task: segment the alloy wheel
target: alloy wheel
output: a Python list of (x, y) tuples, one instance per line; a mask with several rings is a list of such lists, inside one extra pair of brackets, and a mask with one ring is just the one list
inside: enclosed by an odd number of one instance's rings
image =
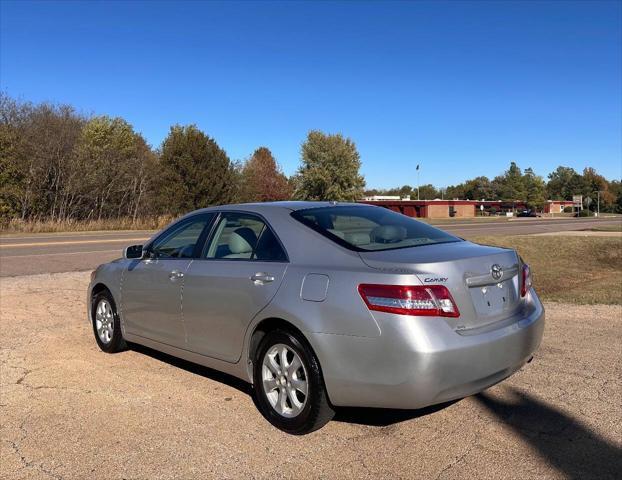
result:
[(102, 343), (109, 344), (113, 338), (114, 322), (114, 316), (112, 308), (109, 302), (105, 299), (101, 299), (97, 305), (96, 310), (95, 321), (97, 334)]
[(280, 343), (272, 346), (265, 354), (262, 363), (262, 380), (264, 393), (273, 409), (282, 416), (288, 418), (293, 418), (300, 414), (307, 403), (308, 391), (308, 376), (304, 365), (299, 355), (289, 346)]

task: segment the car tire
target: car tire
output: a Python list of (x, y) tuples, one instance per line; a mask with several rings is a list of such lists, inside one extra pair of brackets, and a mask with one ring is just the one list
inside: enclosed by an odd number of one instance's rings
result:
[(127, 345), (122, 335), (120, 321), (114, 300), (109, 291), (104, 290), (93, 297), (91, 314), (93, 331), (97, 343), (100, 349), (107, 353), (115, 353), (126, 349)]
[(329, 402), (318, 360), (311, 348), (302, 337), (295, 333), (283, 330), (276, 330), (266, 334), (258, 346), (253, 364), (253, 387), (257, 406), (264, 417), (274, 426), (285, 432), (298, 435), (307, 434), (320, 428), (330, 421), (335, 413)]

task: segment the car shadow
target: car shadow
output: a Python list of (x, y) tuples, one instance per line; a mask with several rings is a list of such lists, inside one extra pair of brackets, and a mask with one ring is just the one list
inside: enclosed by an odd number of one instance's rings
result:
[(384, 427), (410, 420), (426, 416), (442, 410), (457, 402), (458, 400), (453, 401), (414, 410), (375, 408), (353, 407), (338, 407), (333, 421), (369, 426), (375, 426)]
[[(372, 408), (338, 407), (333, 421), (362, 425), (383, 427), (428, 415), (441, 410), (456, 402), (455, 401), (415, 410), (405, 410)], [(257, 407), (252, 386), (246, 382), (231, 375), (158, 351), (142, 345), (131, 343), (129, 349), (194, 374), (222, 383), (250, 396)]]
[(188, 361), (173, 356), (150, 348), (142, 345), (132, 343), (128, 345), (131, 350), (137, 352), (186, 371), (215, 381), (226, 385), (236, 389), (239, 391), (248, 395), (252, 395), (252, 386), (246, 382), (231, 375)]
[(622, 470), (622, 448), (603, 438), (574, 418), (524, 392), (512, 387), (506, 387), (510, 392), (514, 400), (501, 399), (485, 392), (473, 397), (485, 408), (516, 433), (552, 465), (568, 478), (579, 479), (593, 478), (595, 479), (620, 478)]

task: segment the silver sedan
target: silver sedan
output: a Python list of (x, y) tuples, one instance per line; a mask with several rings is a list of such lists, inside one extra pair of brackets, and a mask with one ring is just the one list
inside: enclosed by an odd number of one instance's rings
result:
[(529, 268), (514, 250), (474, 244), (413, 219), (377, 206), (328, 202), (281, 202), (213, 207), (189, 213), (152, 237), (146, 244), (127, 247), (122, 258), (96, 268), (87, 292), (88, 314), (99, 347), (109, 354), (123, 349), (131, 341), (231, 374), (251, 383), (262, 415), (276, 427), (293, 434), (309, 433), (330, 421), (337, 406), (352, 406), (414, 409), (475, 394), (510, 376), (531, 359), (540, 342), (544, 327), (544, 309), (532, 287)]

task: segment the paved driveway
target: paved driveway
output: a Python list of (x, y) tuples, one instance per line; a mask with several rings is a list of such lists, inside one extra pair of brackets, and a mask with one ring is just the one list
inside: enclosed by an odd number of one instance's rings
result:
[(534, 361), (512, 378), (478, 396), (421, 411), (343, 410), (324, 429), (304, 437), (291, 437), (271, 427), (256, 410), (244, 384), (222, 374), (145, 349), (110, 355), (98, 351), (84, 313), (84, 294), (88, 280), (86, 272), (0, 279), (1, 374), (0, 379), (0, 478), (70, 479), (173, 478), (424, 478), (428, 479), (473, 478), (614, 478), (622, 472), (622, 351), (622, 307), (547, 304), (548, 321), (544, 342)]

